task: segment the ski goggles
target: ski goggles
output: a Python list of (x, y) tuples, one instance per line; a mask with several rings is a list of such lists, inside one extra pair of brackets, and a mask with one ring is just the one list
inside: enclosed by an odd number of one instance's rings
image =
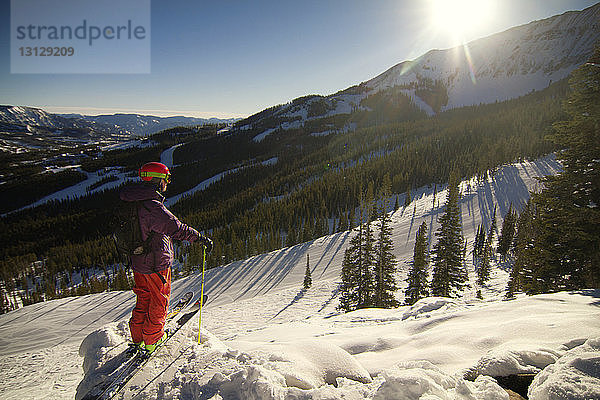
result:
[(140, 177), (145, 178), (143, 177), (153, 178), (157, 178), (164, 179), (167, 183), (168, 185), (171, 181), (171, 173), (167, 174), (159, 172), (147, 171), (140, 171)]

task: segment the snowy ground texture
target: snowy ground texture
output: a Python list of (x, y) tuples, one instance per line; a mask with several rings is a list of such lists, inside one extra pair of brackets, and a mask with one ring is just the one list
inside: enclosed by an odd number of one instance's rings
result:
[[(600, 289), (532, 296), (521, 295), (510, 301), (502, 300), (509, 271), (499, 262), (487, 286), (470, 288), (463, 299), (425, 298), (414, 305), (389, 310), (367, 309), (341, 315), (337, 310), (340, 266), (345, 248), (355, 232), (344, 232), (207, 271), (205, 282), (209, 300), (202, 313), (202, 344), (198, 344), (198, 320), (192, 320), (159, 352), (118, 398), (157, 399), (509, 399), (493, 378), (519, 373), (538, 373), (529, 391), (529, 399), (600, 399)], [(36, 304), (0, 316), (0, 399), (79, 399), (119, 363), (128, 339), (127, 319), (135, 301), (132, 292), (111, 292)], [(552, 157), (508, 166), (486, 182), (467, 181), (461, 185), (464, 234), (471, 244), (479, 222), (489, 225), (494, 205), (503, 216), (511, 203), (520, 207), (536, 184), (534, 177), (557, 172), (559, 166)], [(417, 229), (426, 220), (432, 237), (447, 194), (439, 188), (434, 202), (434, 188), (426, 187), (413, 194), (412, 205), (393, 214), (395, 252), (398, 259), (398, 281), (403, 289)], [(197, 274), (173, 283), (173, 300), (188, 290), (199, 290), (201, 276)], [(308, 253), (314, 285), (309, 290), (301, 290)], [(476, 290), (482, 290), (483, 300), (475, 299)], [(472, 283), (476, 279), (469, 263)]]

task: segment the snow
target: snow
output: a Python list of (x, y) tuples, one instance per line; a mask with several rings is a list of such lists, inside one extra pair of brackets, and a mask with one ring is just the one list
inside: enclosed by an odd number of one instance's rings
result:
[(254, 135), (253, 141), (257, 143), (261, 142), (263, 140), (270, 134), (278, 130), (277, 126), (276, 128), (272, 128), (268, 129), (261, 133), (255, 136)]
[(161, 153), (160, 162), (164, 164), (169, 168), (173, 168), (174, 166), (173, 158), (173, 154), (176, 149), (182, 145), (183, 144), (177, 144), (164, 151)]
[(125, 142), (106, 145), (99, 148), (104, 151), (122, 150), (132, 148), (132, 147), (143, 148), (156, 146), (157, 143), (152, 140), (144, 139), (138, 139), (134, 140), (129, 140)]
[(508, 399), (508, 394), (504, 391), (489, 377), (480, 377), (474, 382), (469, 382), (457, 377), (450, 377), (429, 361), (413, 362), (400, 362), (395, 368), (385, 371), (382, 375), (384, 381), (373, 399), (438, 399), (442, 400), (483, 399)]
[[(205, 291), (210, 297), (202, 313), (202, 343), (198, 345), (198, 319), (191, 320), (146, 366), (117, 398), (200, 399), (509, 399), (492, 377), (524, 372), (539, 373), (530, 389), (531, 399), (598, 399), (600, 388), (600, 289), (530, 296), (520, 295), (512, 301), (503, 301), (508, 272), (498, 263), (488, 285), (481, 287), (472, 286), (461, 299), (427, 298), (412, 305), (391, 309), (366, 309), (344, 314), (337, 312), (340, 268), (344, 250), (355, 232), (343, 232), (206, 271)], [(135, 300), (131, 291), (103, 293), (34, 304), (0, 316), (0, 399), (48, 399), (81, 398), (87, 390), (110, 374), (122, 361), (122, 353), (129, 338), (127, 322)], [(524, 203), (528, 189), (534, 188), (541, 173), (553, 173), (561, 168), (552, 157), (506, 166), (485, 181), (472, 180), (461, 183), (464, 235), (472, 243), (478, 223), (490, 224), (494, 205), (502, 216), (511, 202), (517, 207)], [(392, 213), (399, 286), (404, 288), (416, 230), (422, 221), (434, 224), (445, 199), (445, 190), (439, 187), (434, 201), (434, 188), (424, 187), (412, 193), (413, 203)], [(200, 287), (200, 273), (173, 282), (172, 299)], [(301, 289), (307, 253), (310, 257), (313, 286), (307, 290)], [(471, 282), (475, 281), (473, 267), (468, 263)], [(482, 290), (483, 300), (475, 298), (475, 290)]]
[(553, 364), (537, 375), (529, 389), (529, 399), (534, 400), (571, 399), (600, 399), (600, 336), (588, 340), (584, 345), (578, 346), (568, 352)]
[[(122, 168), (116, 167), (101, 169), (94, 172), (88, 172), (81, 169), (80, 166), (71, 166), (67, 169), (73, 169), (85, 174), (87, 178), (76, 184), (48, 195), (28, 205), (2, 215), (7, 215), (24, 209), (33, 208), (51, 201), (62, 201), (77, 198), (85, 195), (110, 189), (117, 187), (128, 181), (133, 180), (126, 171), (125, 173)], [(112, 176), (116, 178), (92, 189), (88, 189), (93, 185), (100, 181), (108, 176)], [(50, 168), (45, 172), (52, 171), (57, 172), (66, 168)]]
[[(222, 179), (227, 175), (236, 173), (241, 170), (249, 166), (241, 166), (243, 167), (234, 168), (217, 174), (201, 182), (197, 185), (190, 189), (186, 191), (171, 197), (165, 200), (165, 205), (170, 206), (181, 200), (183, 198), (190, 196), (199, 191), (205, 190), (206, 188)], [(262, 162), (261, 163), (262, 165), (267, 166), (271, 166), (276, 164), (278, 160), (277, 156)], [(171, 155), (171, 163), (172, 161), (172, 153)], [(166, 160), (169, 157), (165, 157)], [(252, 164), (248, 165), (251, 166)]]
[[(567, 77), (570, 72), (588, 59), (593, 51), (593, 44), (600, 39), (600, 30), (589, 27), (597, 26), (600, 15), (600, 8), (597, 4), (580, 12), (571, 12), (512, 28), (506, 31), (453, 48), (444, 50), (433, 50), (412, 61), (403, 62), (367, 82), (366, 85), (374, 92), (398, 85), (407, 87), (426, 78), (443, 83), (447, 89), (449, 100), (442, 110), (464, 106), (495, 102), (518, 97), (533, 91), (545, 88), (551, 83)], [(434, 111), (415, 100), (419, 99), (411, 95), (417, 104), (430, 114)]]

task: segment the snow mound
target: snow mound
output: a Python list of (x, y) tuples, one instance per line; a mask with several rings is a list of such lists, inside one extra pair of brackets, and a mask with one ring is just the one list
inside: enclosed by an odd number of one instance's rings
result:
[(126, 320), (119, 323), (109, 324), (89, 334), (82, 342), (79, 348), (79, 356), (84, 358), (83, 369), (85, 374), (101, 366), (112, 354), (120, 349), (122, 351), (126, 342), (123, 338), (127, 336), (129, 329)]
[(402, 320), (405, 320), (411, 317), (417, 317), (439, 310), (445, 310), (459, 306), (459, 301), (450, 298), (436, 297), (428, 297), (418, 301), (407, 310), (402, 316)]
[[(79, 349), (79, 355), (84, 359), (83, 363), (84, 377), (77, 388), (75, 399), (81, 399), (90, 391), (105, 381), (119, 374), (123, 365), (128, 358), (125, 353), (128, 348), (129, 338), (129, 328), (127, 320), (116, 323), (111, 323), (89, 334), (82, 342)], [(179, 357), (189, 363), (198, 356), (198, 348), (202, 347), (204, 353), (219, 357), (229, 350), (219, 339), (209, 332), (203, 329), (201, 337), (202, 345), (197, 345), (198, 337), (197, 328), (188, 323), (178, 332), (177, 336), (165, 344), (166, 349), (160, 353), (165, 353), (167, 358), (171, 355), (179, 353)], [(152, 359), (158, 367), (166, 361), (158, 355)]]
[(537, 373), (549, 365), (555, 363), (561, 355), (559, 352), (546, 348), (540, 348), (532, 347), (530, 348), (513, 349), (499, 348), (493, 349), (480, 359), (477, 364), (468, 374), (468, 378), (473, 378), (479, 375), (485, 375), (497, 377), (513, 375), (523, 373)]
[(371, 383), (371, 377), (365, 368), (345, 350), (333, 344), (314, 339), (315, 340), (306, 340), (292, 344), (263, 344), (249, 352), (257, 355), (266, 360), (264, 367), (279, 372), (284, 378), (285, 384), (290, 387), (296, 387), (302, 389), (313, 389), (327, 384), (336, 385), (338, 378), (345, 378), (364, 383)]
[(413, 361), (398, 364), (396, 368), (384, 371), (381, 376), (385, 379), (372, 399), (377, 400), (417, 400), (421, 399), (452, 400), (469, 400), (473, 399), (484, 400), (508, 400), (509, 396), (492, 378), (483, 376), (479, 377), (473, 383), (458, 377), (453, 377), (445, 373), (429, 361)]
[(577, 400), (600, 399), (600, 336), (589, 340), (582, 345), (567, 352), (553, 364), (547, 367), (535, 377), (529, 388), (528, 398), (532, 400), (557, 400), (562, 399)]

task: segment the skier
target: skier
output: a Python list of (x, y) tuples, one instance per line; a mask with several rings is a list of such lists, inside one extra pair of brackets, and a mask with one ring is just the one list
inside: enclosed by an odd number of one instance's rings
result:
[(125, 187), (120, 193), (121, 200), (129, 202), (138, 202), (138, 214), (143, 241), (149, 241), (149, 253), (131, 256), (135, 284), (133, 290), (137, 298), (129, 324), (133, 343), (151, 354), (168, 336), (164, 329), (171, 288), (171, 267), (173, 259), (173, 247), (170, 238), (192, 242), (198, 241), (206, 247), (206, 251), (210, 252), (213, 246), (212, 241), (193, 228), (181, 222), (163, 204), (165, 197), (160, 193), (165, 191), (172, 175), (166, 165), (156, 162), (149, 162), (140, 167), (139, 174), (142, 181)]

